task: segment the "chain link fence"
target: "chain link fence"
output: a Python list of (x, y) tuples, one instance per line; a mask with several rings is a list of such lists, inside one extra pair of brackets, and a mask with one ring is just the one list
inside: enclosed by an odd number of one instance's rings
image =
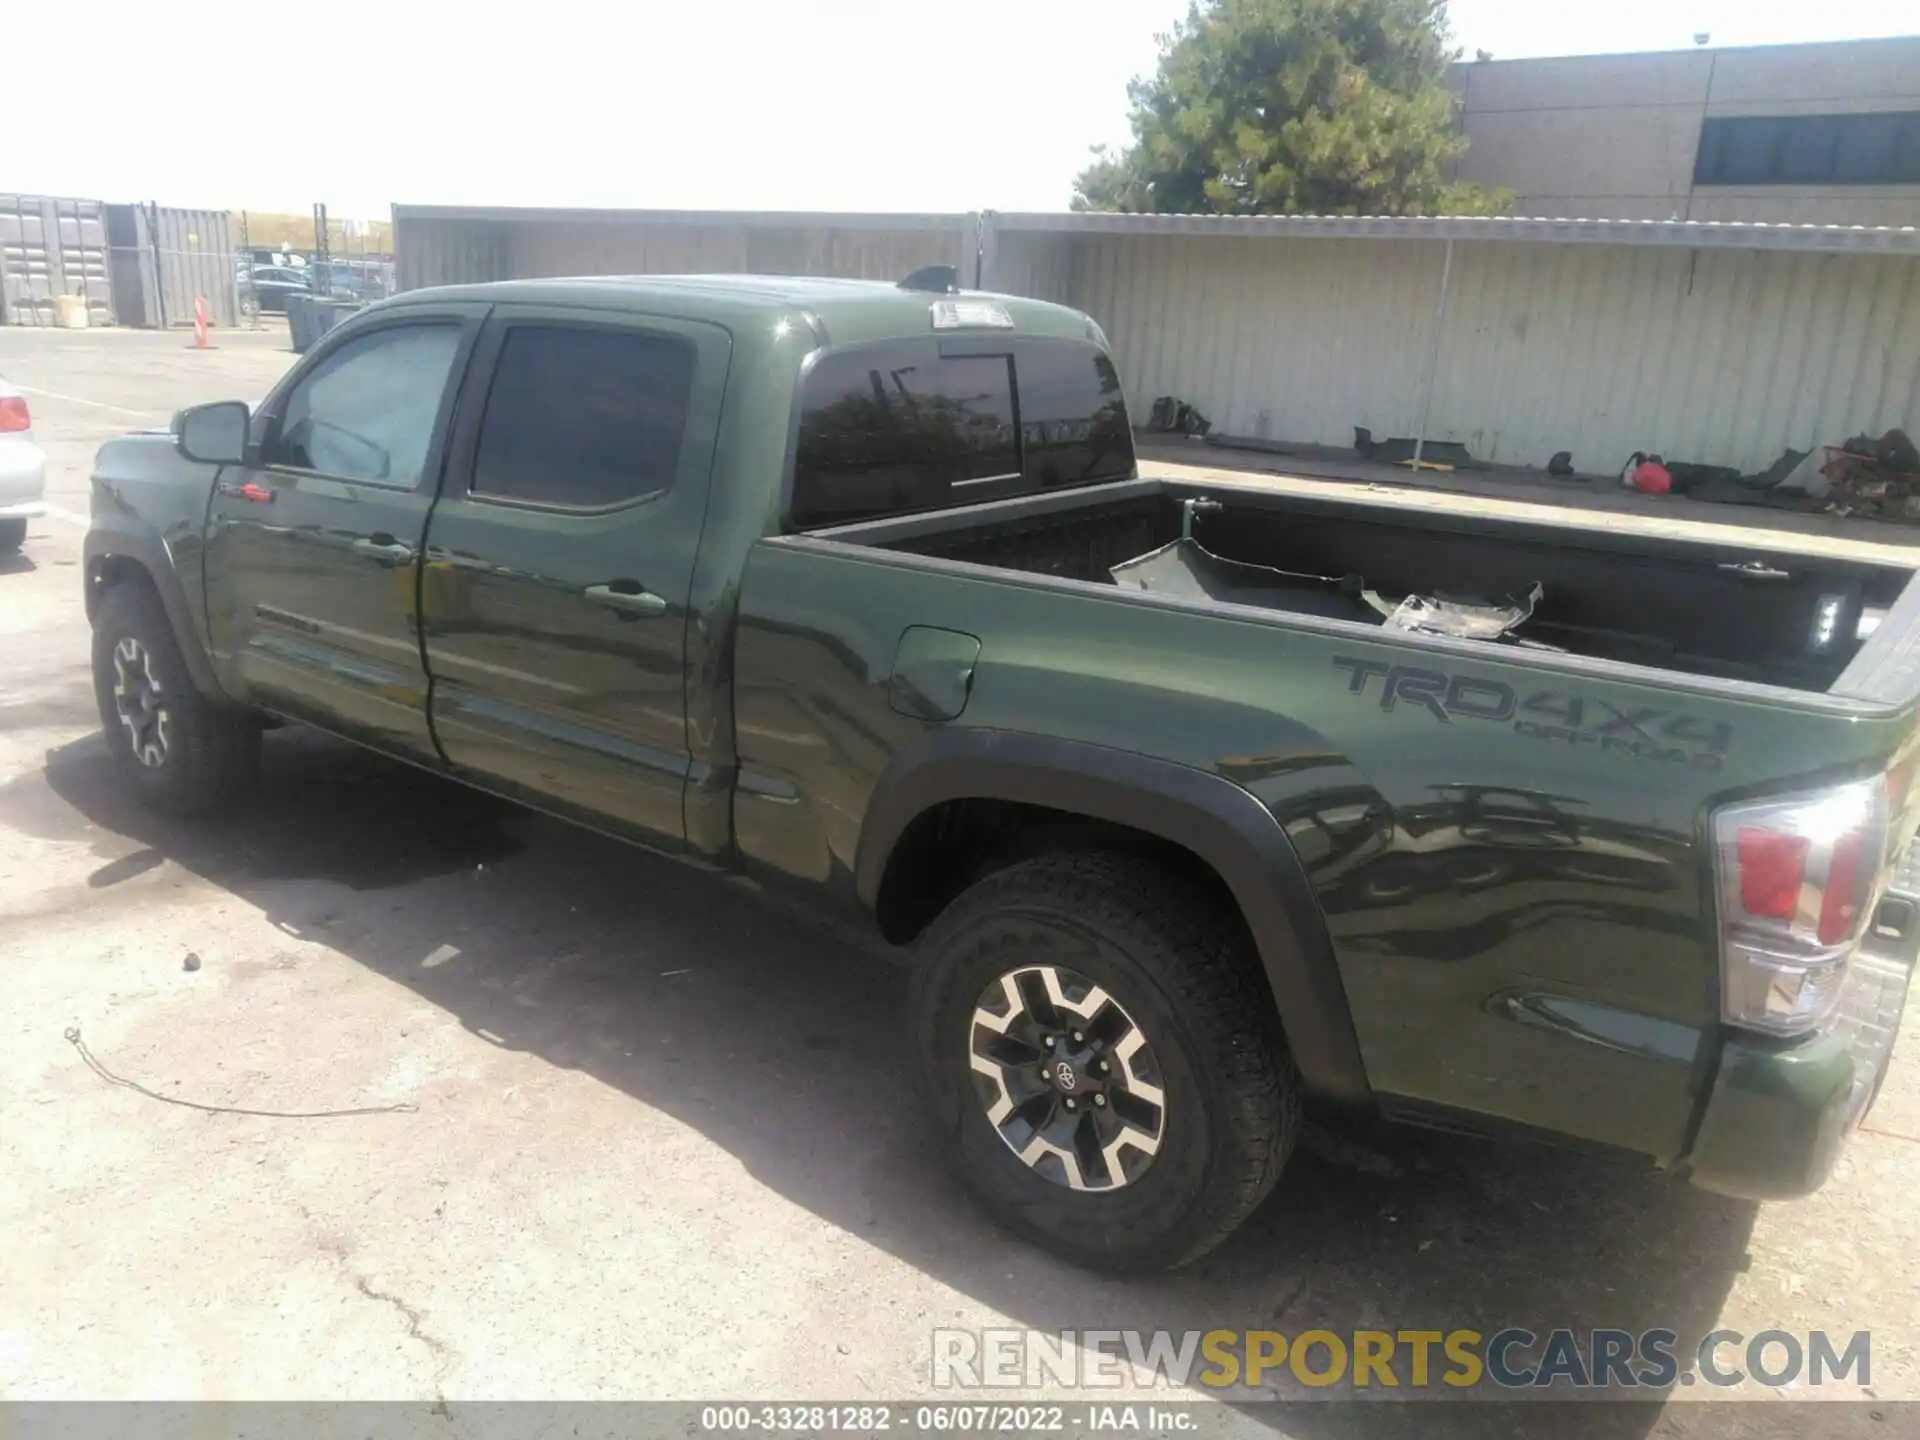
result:
[(382, 298), (396, 288), (389, 227), (383, 222), (329, 221), (324, 206), (315, 205), (312, 218), (164, 207), (155, 203), (114, 204), (84, 199), (0, 193), (0, 325), (54, 328), (113, 325), (160, 329), (192, 326), (202, 310), (210, 328), (261, 327), (297, 294), (357, 302)]

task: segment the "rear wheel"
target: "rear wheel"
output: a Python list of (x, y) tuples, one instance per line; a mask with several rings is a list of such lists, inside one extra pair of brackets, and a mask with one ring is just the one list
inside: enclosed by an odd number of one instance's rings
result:
[(1290, 1150), (1299, 1111), (1299, 1090), (1268, 990), (1241, 928), (1212, 894), (1150, 862), (1110, 852), (1045, 854), (991, 875), (956, 900), (924, 935), (915, 980), (914, 1019), (924, 1083), (961, 1178), (998, 1218), (1034, 1241), (1082, 1263), (1118, 1270), (1165, 1269), (1191, 1261), (1226, 1238), (1270, 1191)]
[(161, 603), (149, 584), (132, 581), (112, 587), (100, 601), (94, 620), (93, 663), (95, 691), (104, 734), (119, 771), (144, 803), (175, 814), (197, 813), (219, 806), (254, 777), (259, 762), (261, 727), (255, 716), (208, 700), (194, 686)]
[(23, 546), (27, 533), (27, 520), (23, 518), (0, 520), (0, 553), (10, 553), (18, 550)]

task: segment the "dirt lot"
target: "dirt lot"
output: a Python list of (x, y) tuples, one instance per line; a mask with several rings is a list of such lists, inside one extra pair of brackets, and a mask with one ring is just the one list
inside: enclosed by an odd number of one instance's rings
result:
[[(26, 389), (50, 457), (53, 512), (0, 580), (0, 954), (8, 990), (0, 1037), (0, 1396), (448, 1399), (545, 1397), (906, 1399), (927, 1394), (934, 1326), (1090, 1329), (1577, 1327), (1873, 1330), (1873, 1394), (1920, 1401), (1920, 1261), (1911, 1234), (1920, 1167), (1920, 1042), (1909, 1034), (1880, 1105), (1823, 1194), (1803, 1203), (1755, 1208), (1586, 1158), (1410, 1135), (1356, 1145), (1317, 1136), (1246, 1231), (1187, 1273), (1132, 1283), (1052, 1264), (990, 1228), (946, 1182), (908, 1085), (897, 969), (862, 945), (760, 902), (741, 884), (682, 869), (309, 734), (273, 734), (261, 789), (236, 816), (188, 828), (148, 818), (116, 794), (95, 729), (78, 571), (89, 455), (101, 439), (195, 400), (260, 396), (291, 360), (281, 334), (223, 335), (203, 354), (173, 334), (0, 332), (0, 372)], [(252, 1110), (387, 1110), (297, 1120), (167, 1104), (95, 1074), (65, 1034), (74, 1026), (102, 1065), (166, 1098)], [(1702, 1406), (1623, 1422), (1629, 1433), (1720, 1433)], [(1328, 1413), (1285, 1421), (1302, 1435), (1352, 1434)]]

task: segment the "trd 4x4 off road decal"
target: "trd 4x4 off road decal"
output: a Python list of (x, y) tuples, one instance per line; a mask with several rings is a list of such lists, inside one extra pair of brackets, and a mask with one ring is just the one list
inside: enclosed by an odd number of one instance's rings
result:
[(1717, 769), (1731, 746), (1732, 726), (1659, 707), (1623, 708), (1596, 696), (1549, 689), (1521, 691), (1496, 680), (1336, 655), (1332, 664), (1348, 674), (1351, 695), (1367, 695), (1376, 681), (1379, 707), (1389, 713), (1404, 707), (1423, 710), (1445, 725), (1464, 718), (1510, 724), (1516, 735), (1575, 746), (1591, 746), (1633, 757)]

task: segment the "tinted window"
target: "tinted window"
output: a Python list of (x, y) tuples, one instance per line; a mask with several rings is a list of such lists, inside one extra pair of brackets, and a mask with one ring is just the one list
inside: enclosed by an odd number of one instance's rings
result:
[[(1895, 174), (1896, 157), (1903, 127), (1901, 115), (1873, 115), (1860, 117), (1841, 131), (1836, 155), (1834, 177), (1836, 183), (1874, 183), (1874, 177)], [(1920, 136), (1920, 122), (1909, 127)]]
[(934, 341), (863, 347), (824, 357), (806, 378), (795, 465), (795, 510), (798, 523), (821, 524), (870, 514), (926, 508), (946, 503), (953, 486), (1018, 475), (1019, 465), (1013, 418), (1010, 361), (1007, 355), (941, 357)]
[(492, 382), (477, 449), (472, 488), (475, 494), (570, 507), (605, 507), (671, 488), (674, 481), (694, 373), (695, 351), (685, 339), (630, 331), (526, 325), (509, 329)]
[(1015, 357), (1025, 478), (1041, 488), (1130, 477), (1135, 464), (1132, 437), (1117, 372), (1109, 355), (1091, 345), (1040, 342), (1020, 348)]
[(1836, 173), (1836, 153), (1841, 124), (1839, 117), (1812, 117), (1782, 124), (1776, 173), (1783, 183), (1818, 184), (1830, 182)]
[(1874, 114), (1716, 118), (1704, 121), (1694, 183), (1702, 185), (1845, 184), (1902, 184), (1920, 181), (1920, 112), (1891, 112)]
[(387, 327), (353, 340), (330, 354), (291, 392), (267, 452), (268, 462), (350, 479), (413, 487), (420, 480), (460, 339), (460, 327), (448, 324)]
[(1057, 339), (1014, 339), (1007, 354), (942, 355), (935, 339), (858, 347), (823, 357), (806, 379), (795, 461), (791, 520), (802, 528), (957, 504), (1045, 487), (1127, 477), (1133, 473), (1132, 442), (1118, 377), (1108, 356), (1090, 343)]

